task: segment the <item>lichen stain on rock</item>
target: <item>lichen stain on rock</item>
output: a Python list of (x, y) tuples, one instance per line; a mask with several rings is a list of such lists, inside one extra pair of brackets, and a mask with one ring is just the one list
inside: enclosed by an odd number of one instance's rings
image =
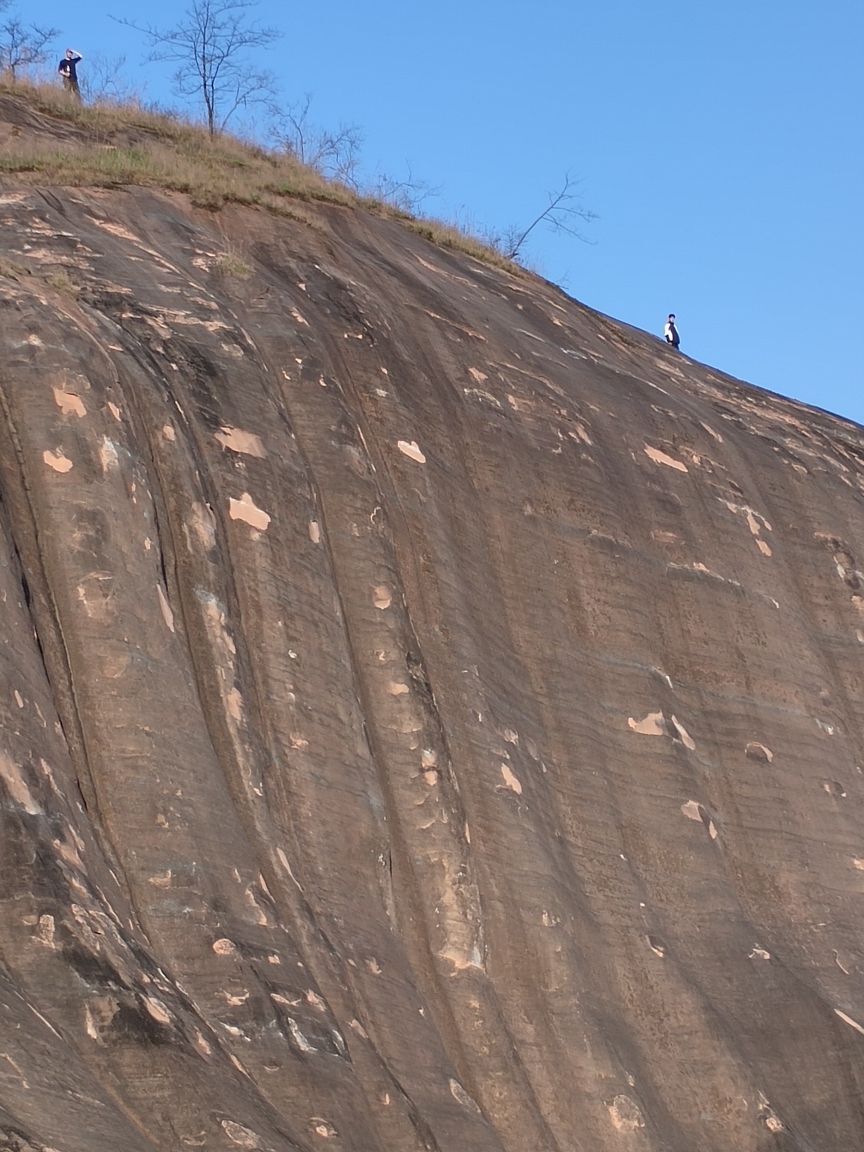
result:
[(195, 541), (207, 551), (214, 549), (216, 543), (216, 527), (215, 518), (211, 509), (207, 506), (196, 501), (191, 504), (189, 511), (189, 523), (183, 526), (189, 552), (195, 552)]
[(261, 438), (256, 434), (238, 428), (223, 426), (220, 431), (214, 434), (216, 440), (226, 448), (238, 454), (242, 454), (262, 459), (266, 457), (266, 453)]
[(246, 1149), (260, 1149), (262, 1145), (259, 1135), (245, 1126), (233, 1120), (224, 1119), (219, 1123), (230, 1141), (237, 1146)]
[(390, 588), (386, 585), (379, 585), (373, 589), (373, 602), (376, 608), (380, 610), (386, 610), (392, 605), (392, 593)]
[(110, 470), (119, 467), (119, 455), (117, 446), (109, 437), (102, 437), (100, 442), (99, 453), (100, 462), (103, 473), (106, 473)]
[(266, 531), (271, 521), (271, 516), (265, 511), (257, 506), (250, 494), (247, 492), (242, 494), (241, 499), (229, 498), (229, 514), (231, 519), (243, 521), (259, 531)]
[(451, 1094), (458, 1103), (472, 1111), (479, 1114), (480, 1109), (476, 1102), (458, 1081), (451, 1077), (449, 1080), (449, 1086)]
[(645, 1121), (640, 1108), (628, 1095), (618, 1094), (607, 1106), (608, 1112), (613, 1125), (620, 1132), (633, 1132), (645, 1127)]
[(54, 386), (53, 391), (55, 402), (60, 409), (63, 415), (72, 415), (82, 418), (86, 415), (86, 409), (84, 404), (80, 397), (72, 393), (67, 392), (60, 388)]
[(49, 450), (43, 451), (43, 459), (46, 464), (55, 471), (62, 474), (68, 473), (74, 467), (73, 462), (66, 457), (62, 449), (58, 449), (56, 453)]

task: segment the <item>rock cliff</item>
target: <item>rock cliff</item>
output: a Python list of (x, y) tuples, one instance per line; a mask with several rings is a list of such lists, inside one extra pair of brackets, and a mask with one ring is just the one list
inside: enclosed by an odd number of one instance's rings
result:
[[(378, 1152), (847, 1152), (864, 1146), (864, 575), (864, 439), (860, 427), (727, 378), (533, 280), (436, 247), (394, 221), (340, 205), (308, 206), (304, 223), (237, 206), (213, 214), (159, 190), (36, 187), (5, 180), (0, 204), (0, 1147), (27, 1152), (311, 1151)], [(7, 98), (4, 122), (35, 133), (52, 127)]]

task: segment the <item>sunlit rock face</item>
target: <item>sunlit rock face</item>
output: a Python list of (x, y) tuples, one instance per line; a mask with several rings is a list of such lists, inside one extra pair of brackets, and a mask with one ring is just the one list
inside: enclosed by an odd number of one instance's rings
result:
[(306, 209), (311, 225), (238, 209), (212, 215), (158, 192), (16, 189), (0, 191), (0, 391), (0, 1145), (21, 1151), (502, 1152), (847, 1152), (864, 1146), (862, 895), (864, 891), (864, 441), (859, 427), (736, 383), (534, 281), (431, 246), (396, 223), (343, 208)]

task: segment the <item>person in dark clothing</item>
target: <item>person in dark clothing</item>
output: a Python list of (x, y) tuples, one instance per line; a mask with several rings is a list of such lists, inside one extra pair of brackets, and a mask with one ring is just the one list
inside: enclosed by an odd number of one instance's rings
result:
[(77, 65), (83, 58), (81, 54), (71, 49), (67, 49), (65, 55), (61, 60), (58, 67), (58, 72), (62, 77), (65, 91), (80, 102), (81, 97), (77, 74)]
[(666, 342), (672, 345), (675, 350), (679, 350), (680, 338), (677, 330), (675, 314), (669, 314), (665, 325), (664, 332)]

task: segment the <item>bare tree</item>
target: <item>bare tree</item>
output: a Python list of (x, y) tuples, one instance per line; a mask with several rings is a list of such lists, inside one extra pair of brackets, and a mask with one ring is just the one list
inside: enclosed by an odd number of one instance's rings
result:
[[(14, 84), (20, 71), (43, 63), (47, 56), (47, 46), (50, 41), (59, 35), (59, 30), (51, 27), (25, 24), (17, 14), (11, 13), (0, 25), (0, 73), (7, 73)], [(8, 7), (8, 3), (3, 3), (0, 8)]]
[(557, 230), (587, 242), (579, 227), (578, 222), (589, 223), (597, 218), (595, 213), (583, 207), (576, 192), (572, 190), (577, 186), (569, 174), (565, 173), (563, 184), (557, 192), (547, 193), (548, 204), (531, 222), (527, 227), (513, 226), (502, 235), (489, 237), (492, 244), (509, 260), (518, 260), (523, 246), (529, 235), (541, 224), (547, 224)]
[(398, 211), (410, 216), (416, 214), (427, 199), (437, 197), (441, 191), (440, 186), (434, 186), (415, 176), (410, 165), (406, 165), (406, 173), (404, 179), (385, 172), (378, 172), (374, 178), (363, 190), (366, 195), (385, 202)]
[(96, 53), (88, 55), (86, 75), (80, 81), (82, 93), (87, 103), (102, 102), (130, 103), (140, 98), (142, 90), (131, 80), (126, 55), (108, 57)]
[(250, 18), (249, 11), (257, 6), (257, 0), (191, 0), (178, 23), (171, 27), (144, 26), (128, 19), (114, 19), (147, 37), (151, 46), (150, 60), (175, 63), (174, 84), (177, 95), (199, 99), (203, 102), (209, 132), (212, 137), (222, 131), (236, 110), (255, 104), (270, 104), (276, 84), (271, 73), (253, 68), (249, 56), (250, 50), (267, 47), (283, 35), (278, 29), (262, 26)]
[(323, 176), (339, 181), (356, 190), (360, 148), (362, 144), (362, 133), (357, 125), (340, 124), (335, 130), (322, 129), (313, 122), (310, 115), (312, 98), (308, 92), (301, 100), (284, 108), (278, 107), (273, 109), (275, 120), (274, 134), (279, 147), (302, 163), (313, 168)]

